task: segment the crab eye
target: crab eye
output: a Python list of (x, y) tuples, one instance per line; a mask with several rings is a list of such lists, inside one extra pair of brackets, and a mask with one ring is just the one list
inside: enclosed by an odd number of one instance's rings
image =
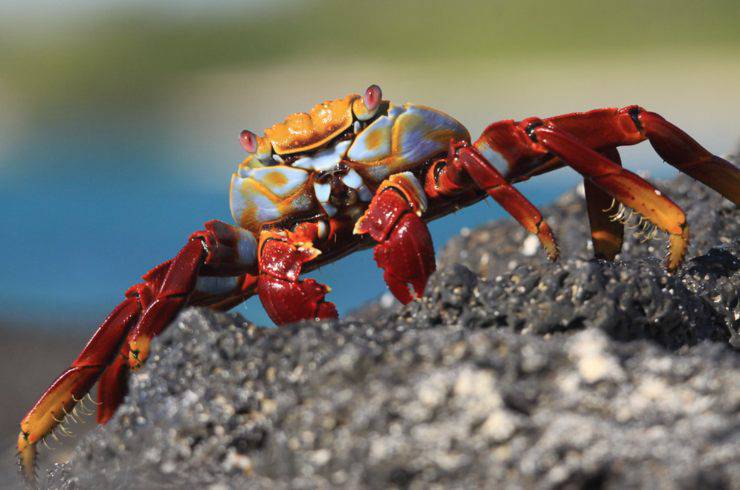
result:
[(368, 111), (372, 113), (378, 108), (382, 99), (382, 93), (381, 88), (377, 85), (373, 84), (366, 89), (363, 99), (365, 105)]
[(251, 154), (256, 152), (258, 148), (258, 144), (257, 137), (254, 133), (248, 130), (243, 130), (240, 134), (240, 143), (243, 149), (247, 152)]
[(361, 98), (357, 98), (353, 103), (353, 112), (357, 120), (362, 121), (367, 121), (373, 118), (376, 114), (382, 102), (382, 91), (378, 85), (371, 85), (366, 90), (364, 94)]

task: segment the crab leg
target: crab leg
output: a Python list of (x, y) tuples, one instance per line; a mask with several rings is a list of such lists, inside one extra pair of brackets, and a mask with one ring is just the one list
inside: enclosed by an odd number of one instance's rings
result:
[[(584, 187), (594, 253), (596, 257), (612, 261), (621, 250), (623, 240), (624, 224), (620, 221), (610, 217), (609, 213), (613, 211), (615, 200), (606, 192), (600, 188), (589, 179), (584, 177)], [(600, 151), (603, 155), (615, 163), (621, 165), (621, 161), (618, 150), (614, 147)]]
[[(18, 451), (24, 476), (31, 482), (34, 478), (36, 444), (62, 422), (102, 374), (99, 394), (100, 404), (97, 422), (104, 423), (109, 419), (125, 394), (125, 382), (129, 366), (138, 368), (147, 356), (150, 337), (161, 332), (183, 306), (187, 304), (196, 284), (198, 273), (218, 275), (243, 274), (255, 270), (255, 240), (249, 232), (215, 221), (207, 222), (204, 231), (195, 233), (175, 258), (156, 267), (143, 276), (144, 282), (134, 286), (127, 291), (125, 300), (119, 304), (97, 330), (83, 351), (46, 391), (20, 423), (21, 431), (18, 438)], [(247, 275), (234, 291), (224, 291), (223, 298), (241, 294), (239, 290), (246, 281)]]
[(419, 298), (423, 293), (429, 278), (436, 268), (433, 244), (427, 226), (421, 218), (427, 207), (427, 200), (423, 188), (411, 172), (403, 172), (390, 177), (380, 185), (366, 211), (355, 225), (354, 233), (359, 235), (366, 234), (378, 243), (374, 248), (374, 256), (377, 263), (384, 271), (384, 279), (390, 290), (399, 301), (406, 304), (415, 299), (408, 287), (409, 283)]
[(589, 112), (568, 114), (545, 119), (545, 121), (574, 136), (586, 146), (595, 149), (637, 144), (647, 139), (659, 155), (669, 164), (722, 194), (725, 198), (740, 206), (740, 169), (723, 159), (710, 153), (686, 133), (656, 113), (650, 112), (636, 105), (619, 109), (611, 108), (594, 110)]
[(474, 186), (483, 190), (499, 204), (527, 230), (537, 236), (552, 261), (560, 255), (555, 238), (550, 228), (537, 208), (515, 188), (504, 177), (477, 148), (462, 141), (451, 143), (448, 158), (434, 162), (426, 177), (425, 189), (432, 198), (441, 195), (451, 195), (471, 187), (471, 179)]
[(129, 371), (129, 351), (128, 342), (124, 342), (123, 347), (110, 365), (103, 371), (98, 384), (98, 408), (96, 422), (100, 424), (106, 423), (113, 415), (125, 396), (127, 391), (127, 386)]
[(24, 476), (29, 480), (34, 480), (36, 444), (50, 433), (87, 393), (95, 382), (102, 371), (116, 354), (123, 338), (138, 318), (140, 310), (137, 298), (128, 297), (112, 311), (95, 333), (83, 351), (72, 363), (51, 385), (23, 419), (20, 425), (21, 429), (18, 439), (17, 447)]
[(666, 265), (667, 269), (672, 271), (676, 269), (684, 257), (688, 243), (688, 227), (682, 210), (653, 186), (641, 178), (583, 144), (574, 137), (552, 125), (535, 118), (531, 118), (518, 124), (516, 129), (527, 133), (530, 139), (530, 148), (533, 152), (545, 155), (549, 153), (554, 154), (598, 187), (625, 205), (634, 210), (669, 234), (669, 253)]
[(129, 341), (129, 366), (134, 369), (141, 366), (148, 356), (151, 339), (159, 334), (188, 302), (190, 295), (194, 292), (199, 272), (206, 276), (233, 276), (256, 271), (256, 242), (252, 234), (244, 230), (213, 219), (207, 223), (204, 231), (194, 233), (186, 245), (168, 267), (159, 266), (143, 277), (146, 281), (152, 284), (155, 295), (142, 314), (141, 318), (133, 330)]
[(263, 306), (270, 317), (277, 325), (281, 325), (311, 319), (337, 318), (338, 314), (333, 303), (323, 300), (331, 288), (312, 279), (298, 280), (303, 264), (316, 258), (322, 252), (313, 245), (319, 238), (319, 226), (315, 223), (302, 223), (294, 231), (266, 230), (261, 233), (259, 245), (259, 266), (260, 272), (257, 290)]

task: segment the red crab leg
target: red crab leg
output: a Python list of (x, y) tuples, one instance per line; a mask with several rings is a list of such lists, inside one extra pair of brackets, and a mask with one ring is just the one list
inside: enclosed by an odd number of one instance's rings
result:
[[(611, 218), (609, 213), (613, 211), (614, 200), (611, 196), (596, 185), (589, 178), (584, 178), (584, 187), (594, 253), (596, 257), (612, 261), (621, 250), (623, 241), (624, 225), (621, 221)], [(615, 163), (621, 165), (620, 155), (616, 148), (611, 148), (600, 151), (603, 155)]]
[(103, 372), (98, 383), (98, 407), (96, 421), (100, 424), (106, 423), (113, 415), (127, 393), (127, 386), (129, 371), (129, 363), (128, 365), (129, 351), (128, 342), (124, 342), (123, 347), (113, 361)]
[(154, 284), (156, 293), (152, 301), (146, 307), (129, 340), (129, 365), (136, 370), (147, 358), (151, 339), (159, 334), (188, 302), (191, 294), (194, 290), (199, 272), (207, 276), (233, 276), (256, 271), (254, 238), (249, 232), (216, 220), (205, 223), (206, 230), (194, 233), (189, 241), (168, 267), (157, 267), (144, 276), (145, 281)]
[(319, 232), (317, 223), (302, 223), (294, 231), (274, 230), (265, 230), (260, 234), (259, 255), (259, 266), (260, 272), (257, 290), (264, 309), (272, 320), (278, 325), (293, 323), (303, 320), (314, 319), (337, 318), (338, 314), (333, 303), (324, 301), (325, 296), (330, 290), (328, 286), (319, 283), (312, 279), (299, 280), (303, 264), (316, 258), (322, 252), (313, 245), (318, 239)]
[(509, 161), (518, 165), (523, 162), (542, 162), (554, 155), (573, 168), (598, 187), (625, 205), (635, 210), (647, 219), (669, 234), (670, 247), (666, 267), (671, 271), (676, 269), (683, 259), (688, 243), (688, 229), (683, 211), (653, 186), (641, 178), (585, 145), (574, 137), (550, 123), (546, 123), (536, 118), (531, 118), (521, 122), (503, 121), (489, 126), (476, 144), (485, 144), (498, 151), (500, 142), (506, 140), (516, 145), (502, 150)]
[(465, 189), (470, 188), (471, 184), (484, 191), (495, 200), (527, 230), (538, 237), (551, 260), (555, 260), (559, 254), (555, 237), (539, 211), (532, 203), (508, 182), (504, 177), (483, 155), (479, 150), (465, 142), (451, 142), (448, 158), (434, 162), (425, 179), (425, 189), (431, 198), (441, 195), (452, 195)]
[(627, 206), (635, 210), (647, 219), (669, 234), (669, 254), (667, 258), (666, 266), (669, 271), (675, 270), (682, 261), (687, 249), (689, 233), (684, 213), (680, 208), (648, 182), (580, 143), (568, 134), (557, 129), (543, 126), (536, 126), (531, 129), (533, 135), (541, 144), (599, 187)]
[(95, 382), (103, 369), (117, 352), (123, 338), (137, 319), (140, 312), (137, 298), (129, 297), (118, 305), (101, 325), (78, 357), (51, 385), (23, 419), (20, 425), (21, 429), (17, 446), (24, 475), (29, 480), (34, 479), (34, 464), (36, 451), (35, 444), (51, 432), (86, 394)]
[(374, 248), (374, 256), (377, 263), (384, 271), (384, 279), (390, 290), (399, 301), (405, 304), (411, 302), (414, 298), (409, 289), (409, 283), (418, 297), (422, 296), (429, 277), (436, 268), (433, 244), (427, 226), (421, 217), (427, 206), (426, 197), (421, 186), (412, 173), (404, 172), (390, 177), (380, 185), (366, 211), (356, 224), (354, 230), (354, 234), (367, 234), (378, 243)]
[(577, 138), (582, 144), (595, 149), (637, 144), (647, 139), (656, 151), (666, 162), (717, 191), (736, 205), (740, 205), (740, 170), (730, 163), (708, 151), (686, 133), (656, 113), (650, 112), (636, 105), (620, 108), (596, 109), (591, 112), (562, 115), (544, 120)]
[[(21, 431), (18, 438), (18, 449), (24, 475), (30, 480), (34, 480), (35, 445), (55, 428), (89, 390), (103, 372), (99, 396), (102, 404), (98, 414), (98, 422), (108, 421), (126, 391), (120, 382), (125, 382), (128, 367), (125, 356), (134, 367), (138, 367), (145, 358), (148, 351), (148, 343), (152, 336), (158, 334), (187, 302), (194, 288), (196, 277), (199, 271), (213, 275), (243, 273), (255, 270), (254, 239), (244, 231), (216, 221), (207, 222), (205, 231), (195, 233), (175, 258), (156, 267), (143, 276), (144, 282), (129, 289), (124, 300), (99, 327), (83, 351), (46, 391), (21, 422)], [(235, 289), (224, 294), (224, 299), (241, 293)], [(139, 350), (136, 355), (129, 355), (132, 346)]]

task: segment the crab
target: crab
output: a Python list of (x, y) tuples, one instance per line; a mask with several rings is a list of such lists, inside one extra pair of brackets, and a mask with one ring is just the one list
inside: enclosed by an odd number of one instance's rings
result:
[(175, 257), (149, 270), (98, 328), (82, 352), (52, 384), (21, 422), (17, 446), (23, 474), (33, 480), (38, 444), (66, 419), (77, 415), (77, 404), (98, 381), (97, 423), (108, 422), (125, 396), (129, 371), (140, 368), (149, 355), (150, 344), (187, 305), (227, 310), (256, 294), (276, 325), (338, 317), (335, 306), (325, 299), (330, 287), (300, 275), (359, 249), (373, 247), (375, 259), (391, 292), (403, 304), (421, 295), (435, 267), (434, 250), (426, 222), (490, 196), (528, 231), (537, 237), (550, 260), (559, 256), (555, 236), (539, 210), (511, 185), (566, 165), (582, 174), (595, 257), (612, 261), (621, 249), (625, 221), (636, 212), (646, 240), (660, 230), (668, 234), (667, 270), (674, 271), (682, 264), (690, 234), (683, 211), (652, 184), (622, 166), (617, 148), (648, 140), (664, 161), (717, 191), (736, 205), (740, 204), (740, 169), (704, 149), (692, 138), (659, 115), (637, 106), (601, 109), (540, 119), (508, 120), (492, 123), (475, 142), (463, 124), (439, 110), (416, 104), (395, 105), (382, 98), (381, 88), (373, 84), (361, 95), (355, 94), (318, 104), (306, 113), (297, 113), (265, 130), (262, 137), (245, 129), (238, 138), (247, 155), (231, 178), (230, 205), (235, 225), (211, 220), (191, 236)]

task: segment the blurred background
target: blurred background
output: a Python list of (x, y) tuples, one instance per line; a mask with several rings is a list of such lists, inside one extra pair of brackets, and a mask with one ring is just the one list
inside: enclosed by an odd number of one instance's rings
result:
[[(231, 220), (228, 204), (228, 179), (243, 155), (236, 138), (243, 127), (257, 131), (323, 100), (363, 91), (370, 83), (380, 83), (386, 98), (399, 103), (410, 101), (437, 107), (459, 118), (476, 137), (488, 122), (638, 103), (666, 116), (719, 155), (730, 153), (739, 139), (736, 117), (740, 109), (740, 4), (735, 0), (623, 0), (618, 2), (449, 0), (398, 1), (213, 0), (209, 1), (79, 0), (0, 0), (0, 239), (4, 260), (0, 276), (0, 336), (2, 429), (12, 443), (19, 418), (51, 380), (75, 356), (93, 329), (144, 271), (176, 254), (188, 235), (209, 219)], [(368, 251), (319, 270), (312, 276), (333, 286), (330, 296), (342, 314), (383, 293), (385, 287)], [(503, 215), (495, 204), (482, 203), (433, 224), (433, 236), (438, 247), (460, 230)], [(542, 206), (579, 181), (573, 173), (565, 169), (520, 185), (534, 203)], [(644, 144), (623, 152), (628, 167), (661, 179), (674, 173)], [(235, 310), (259, 324), (271, 324), (254, 299)]]

